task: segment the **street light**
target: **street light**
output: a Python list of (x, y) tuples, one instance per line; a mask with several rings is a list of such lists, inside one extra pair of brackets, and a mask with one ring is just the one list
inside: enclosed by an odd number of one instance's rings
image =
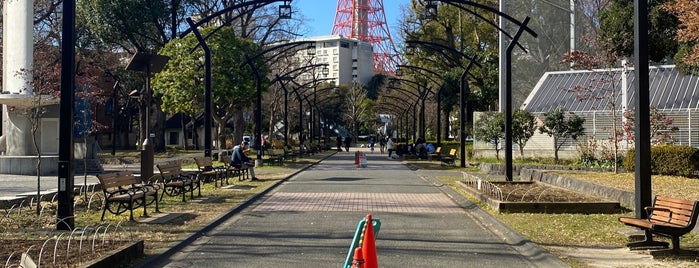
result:
[(291, 6), (285, 0), (283, 4), (279, 6), (279, 18), (282, 19), (291, 19), (292, 15), (292, 11)]
[[(294, 48), (305, 44), (316, 43), (313, 41), (298, 41), (296, 42), (291, 42), (285, 43), (268, 48), (251, 57), (245, 54), (245, 61), (240, 66), (242, 69), (245, 65), (249, 65), (252, 70), (256, 80), (256, 97), (254, 121), (255, 121), (255, 140), (259, 142), (254, 143), (257, 152), (256, 165), (262, 165), (263, 148), (260, 143), (262, 136), (261, 128), (262, 122), (262, 102), (262, 79), (257, 68), (252, 61), (265, 54), (271, 51), (283, 49), (279, 54), (281, 54)], [(315, 46), (308, 45), (307, 48), (307, 53), (311, 50), (315, 50)]]
[[(432, 89), (419, 83), (411, 80), (399, 78), (390, 78), (391, 80), (401, 82), (406, 82), (410, 84), (414, 89), (418, 91), (419, 95), (416, 95), (421, 102), (419, 131), (420, 131), (420, 136), (424, 138), (425, 134), (425, 101), (428, 93), (432, 93)], [(420, 88), (425, 88), (423, 89)]]
[[(257, 0), (238, 4), (225, 8), (199, 20), (195, 23), (191, 17), (186, 19), (189, 25), (189, 29), (185, 30), (180, 36), (181, 39), (192, 31), (195, 35), (199, 44), (204, 51), (205, 71), (205, 85), (204, 130), (205, 142), (204, 157), (210, 157), (212, 149), (212, 138), (211, 127), (213, 123), (212, 117), (211, 74), (211, 53), (210, 49), (206, 43), (206, 39), (223, 27), (227, 25), (232, 21), (248, 13), (253, 12), (257, 9), (271, 3), (282, 1), (285, 3), (279, 7), (280, 19), (289, 18), (291, 15), (291, 7), (287, 4), (292, 0)], [(208, 35), (204, 38), (198, 30), (198, 27), (206, 24), (213, 19), (228, 14), (232, 11), (240, 8), (249, 6), (254, 5), (251, 9), (247, 9), (221, 24)], [(282, 8), (283, 5), (287, 7)]]
[(432, 20), (436, 19), (438, 14), (437, 11), (437, 4), (431, 0), (428, 0), (426, 4), (425, 5), (425, 19)]
[[(513, 181), (512, 145), (513, 141), (512, 132), (512, 92), (511, 71), (512, 51), (516, 45), (521, 48), (526, 54), (527, 51), (519, 42), (520, 37), (525, 31), (535, 38), (537, 37), (537, 33), (527, 26), (531, 17), (527, 17), (522, 21), (517, 20), (507, 14), (502, 12), (495, 8), (471, 1), (461, 0), (430, 0), (426, 3), (431, 5), (432, 1), (437, 1), (448, 4), (474, 15), (485, 22), (490, 24), (497, 29), (502, 34), (512, 39), (507, 48), (505, 64), (504, 68), (499, 68), (505, 70), (504, 74), (505, 78), (504, 104), (500, 108), (504, 105), (505, 120), (505, 172), (506, 180)], [(467, 8), (461, 5), (471, 6), (471, 8), (484, 10), (498, 16), (501, 20), (501, 25), (503, 19), (515, 24), (518, 28), (517, 33), (513, 36), (508, 33), (500, 26), (485, 18), (473, 10)], [(461, 157), (461, 162), (464, 164), (465, 157)], [(465, 137), (461, 133), (462, 144)], [(462, 103), (466, 100), (461, 96)], [(499, 44), (503, 44), (502, 39)], [(463, 77), (461, 83), (464, 84)]]
[(327, 75), (329, 71), (327, 62), (322, 64), (307, 65), (291, 70), (281, 75), (277, 74), (275, 79), (270, 83), (279, 82), (284, 93), (284, 130), (285, 128), (284, 137), (284, 143), (285, 147), (288, 146), (289, 125), (288, 124), (288, 91), (285, 84), (282, 80), (293, 80), (293, 77), (289, 76), (293, 75), (297, 76), (302, 73), (295, 74), (296, 72), (303, 71), (313, 68), (324, 66), (322, 70), (323, 74)]
[[(441, 92), (444, 87), (444, 81), (439, 88), (435, 93), (437, 102), (437, 116), (436, 120), (437, 126), (437, 146), (441, 146)], [(407, 68), (416, 71), (420, 71), (428, 73), (434, 76), (440, 77), (440, 74), (437, 73), (428, 69), (417, 66), (409, 65), (398, 65), (398, 69)], [(425, 76), (435, 84), (439, 84), (439, 82), (433, 79), (429, 76)]]

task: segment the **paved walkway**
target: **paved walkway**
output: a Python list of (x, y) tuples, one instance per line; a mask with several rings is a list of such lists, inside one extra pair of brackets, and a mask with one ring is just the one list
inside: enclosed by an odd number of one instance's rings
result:
[(162, 267), (342, 267), (358, 221), (368, 213), (381, 220), (382, 225), (376, 241), (379, 265), (386, 267), (567, 267), (562, 262), (538, 246), (518, 235), (473, 204), (432, 178), (430, 173), (414, 171), (397, 161), (386, 159), (385, 155), (368, 154), (368, 168), (354, 167), (354, 152), (336, 154), (291, 178), (213, 230), (172, 256), (162, 256), (152, 265)]

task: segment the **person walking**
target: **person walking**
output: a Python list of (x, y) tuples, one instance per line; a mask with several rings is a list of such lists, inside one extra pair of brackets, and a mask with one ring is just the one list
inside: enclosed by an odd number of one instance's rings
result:
[(369, 141), (370, 152), (373, 153), (375, 148), (375, 141), (373, 137), (371, 137), (370, 136)]
[(391, 138), (389, 137), (386, 143), (386, 145), (388, 152), (388, 157), (389, 159), (393, 159), (392, 156), (394, 149), (394, 144)]
[(336, 139), (337, 151), (340, 152), (342, 151), (342, 142), (343, 140), (341, 135), (338, 135)]
[(382, 155), (385, 151), (386, 147), (386, 137), (382, 137), (379, 140), (380, 148), (380, 152)]
[(345, 137), (344, 142), (346, 152), (350, 151), (349, 150), (350, 145), (351, 147), (352, 138), (350, 136), (346, 136), (348, 137)]

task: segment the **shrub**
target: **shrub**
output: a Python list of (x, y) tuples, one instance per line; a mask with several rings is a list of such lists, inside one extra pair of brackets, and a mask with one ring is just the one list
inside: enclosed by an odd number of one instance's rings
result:
[[(659, 145), (651, 147), (651, 174), (656, 175), (669, 175), (691, 177), (697, 176), (694, 174), (699, 168), (699, 149), (689, 146), (684, 145), (680, 146), (674, 145)], [(635, 169), (635, 150), (630, 148), (624, 161), (624, 166), (628, 172)]]

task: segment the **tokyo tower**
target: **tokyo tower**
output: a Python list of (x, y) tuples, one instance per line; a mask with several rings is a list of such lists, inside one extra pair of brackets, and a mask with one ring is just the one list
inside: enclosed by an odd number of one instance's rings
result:
[(393, 43), (385, 16), (383, 0), (338, 0), (337, 8), (332, 31), (332, 35), (342, 35), (346, 37), (353, 38), (368, 42), (373, 46), (374, 54), (374, 69), (375, 73), (394, 73), (396, 66), (401, 63), (398, 54)]

